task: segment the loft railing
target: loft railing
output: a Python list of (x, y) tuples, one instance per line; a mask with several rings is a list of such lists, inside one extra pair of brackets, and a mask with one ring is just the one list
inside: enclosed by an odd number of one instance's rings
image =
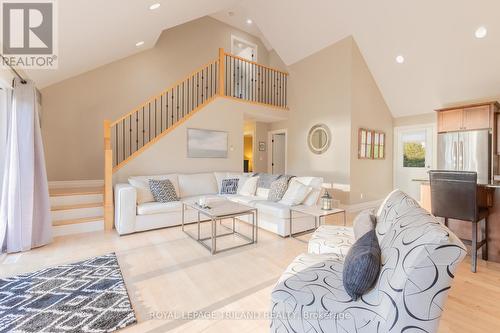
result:
[(282, 71), (259, 64), (225, 52), (219, 48), (219, 58), (194, 71), (184, 79), (179, 81), (123, 116), (113, 122), (106, 120), (104, 124), (105, 182), (104, 202), (105, 220), (105, 230), (111, 230), (113, 225), (113, 211), (112, 174), (156, 142), (162, 137), (177, 127), (195, 113), (217, 97), (223, 97), (271, 107), (281, 109), (287, 109), (287, 73)]
[(224, 74), (224, 92), (225, 96), (280, 108), (287, 108), (287, 81), (288, 73), (262, 65), (228, 53), (224, 53), (224, 66), (226, 70)]

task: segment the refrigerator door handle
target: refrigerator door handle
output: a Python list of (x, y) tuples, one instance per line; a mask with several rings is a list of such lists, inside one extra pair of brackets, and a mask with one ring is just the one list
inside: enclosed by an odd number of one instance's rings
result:
[(463, 141), (460, 141), (459, 144), (459, 170), (463, 171), (464, 169), (464, 145)]
[(458, 170), (457, 165), (457, 157), (458, 153), (457, 148), (457, 143), (455, 140), (453, 143), (452, 159), (453, 161), (454, 170)]

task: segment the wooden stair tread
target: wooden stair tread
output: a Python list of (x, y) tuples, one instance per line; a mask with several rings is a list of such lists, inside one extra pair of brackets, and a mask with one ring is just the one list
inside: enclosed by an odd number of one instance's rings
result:
[(96, 202), (94, 203), (87, 203), (79, 204), (65, 205), (55, 206), (51, 207), (51, 211), (60, 211), (76, 209), (90, 208), (94, 208), (103, 207), (103, 202)]
[(104, 193), (104, 189), (101, 185), (100, 187), (86, 187), (64, 188), (57, 188), (49, 189), (49, 195), (52, 197), (64, 196), (83, 195), (102, 194)]
[(75, 219), (61, 220), (53, 221), (52, 224), (54, 226), (59, 226), (76, 224), (92, 222), (102, 220), (105, 218), (102, 216), (96, 216), (98, 217), (93, 217), (79, 218)]

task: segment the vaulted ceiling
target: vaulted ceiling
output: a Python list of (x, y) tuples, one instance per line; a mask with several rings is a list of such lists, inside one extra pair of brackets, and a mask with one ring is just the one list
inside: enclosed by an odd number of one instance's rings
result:
[[(471, 0), (379, 0), (375, 1), (357, 0), (161, 0), (154, 1), (134, 0), (123, 1), (116, 0), (59, 0), (60, 70), (47, 73), (48, 71), (29, 73), (39, 84), (46, 85), (140, 51), (135, 45), (135, 40), (145, 40), (144, 48), (153, 46), (161, 30), (207, 15), (212, 15), (241, 28), (246, 28), (236, 20), (249, 16), (253, 21), (253, 33), (259, 36), (280, 55), (286, 64), (290, 65), (348, 36), (353, 35), (393, 115), (400, 116), (430, 112), (436, 107), (462, 101), (500, 96), (500, 62), (497, 54), (500, 50), (500, 0)], [(488, 30), (487, 38), (475, 39), (474, 31), (483, 24)], [(147, 7), (154, 2), (163, 3), (159, 11), (149, 11)], [(232, 10), (237, 14), (230, 23), (223, 15)], [(395, 60), (397, 55), (403, 55), (406, 61), (399, 65)]]

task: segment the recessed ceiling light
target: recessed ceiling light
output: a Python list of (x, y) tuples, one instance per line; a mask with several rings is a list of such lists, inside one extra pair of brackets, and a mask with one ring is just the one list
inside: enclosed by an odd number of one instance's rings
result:
[(246, 23), (250, 25), (251, 24), (254, 22), (250, 19), (248, 19), (247, 18)]
[(149, 9), (151, 10), (155, 10), (159, 8), (161, 5), (160, 3), (155, 3), (151, 5), (150, 5)]
[(479, 39), (485, 38), (487, 35), (487, 30), (485, 26), (480, 26), (480, 27), (476, 29), (475, 33), (475, 37)]
[(400, 55), (398, 55), (395, 60), (396, 60), (397, 63), (401, 64), (405, 62), (405, 60), (404, 56)]
[(144, 41), (140, 41), (135, 44), (137, 47), (143, 46), (141, 45), (144, 45), (145, 42)]

